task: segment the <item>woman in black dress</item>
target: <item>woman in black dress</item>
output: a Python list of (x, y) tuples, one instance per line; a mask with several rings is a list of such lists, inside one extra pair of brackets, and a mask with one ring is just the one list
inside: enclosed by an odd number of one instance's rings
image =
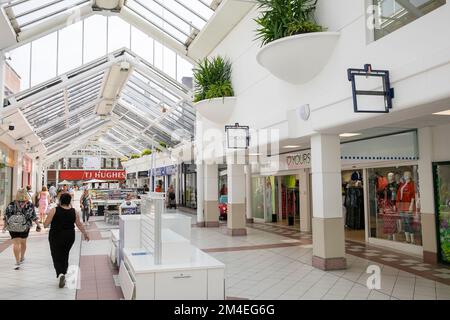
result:
[(86, 241), (89, 241), (89, 237), (81, 222), (78, 214), (71, 205), (72, 196), (68, 193), (61, 194), (59, 206), (50, 211), (44, 224), (46, 228), (50, 225), (49, 240), (52, 258), (57, 277), (59, 280), (59, 287), (62, 288), (65, 286), (65, 276), (67, 272), (69, 264), (69, 254), (75, 240), (75, 224), (83, 234)]

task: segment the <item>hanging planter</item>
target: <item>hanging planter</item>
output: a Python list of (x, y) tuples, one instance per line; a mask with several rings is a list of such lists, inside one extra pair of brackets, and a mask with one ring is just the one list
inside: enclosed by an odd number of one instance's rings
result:
[(236, 105), (237, 99), (236, 97), (225, 97), (223, 98), (216, 98), (208, 100), (203, 100), (194, 104), (196, 111), (203, 117), (215, 123), (219, 124), (223, 124), (228, 122), (234, 110)]
[(324, 32), (324, 28), (314, 21), (314, 13), (316, 8), (317, 0), (257, 0), (262, 13), (260, 17), (255, 20), (259, 27), (257, 31), (257, 39), (262, 40), (262, 47), (257, 54), (258, 63), (276, 77), (280, 79), (295, 85), (306, 83), (318, 75), (330, 59), (339, 38), (339, 32)]
[(213, 122), (222, 124), (227, 122), (230, 118), (234, 110), (236, 103), (236, 99), (232, 85), (231, 80), (232, 69), (231, 62), (219, 56), (210, 59), (206, 58), (199, 62), (197, 66), (194, 70), (195, 86), (195, 92), (194, 105), (197, 112), (203, 117)]
[(292, 36), (280, 39), (262, 47), (257, 55), (257, 59), (258, 63), (270, 72), (274, 76), (289, 83), (297, 85), (305, 83), (316, 77), (322, 70), (328, 62), (333, 52), (339, 38), (340, 33), (334, 32), (320, 32), (316, 33), (311, 33)]

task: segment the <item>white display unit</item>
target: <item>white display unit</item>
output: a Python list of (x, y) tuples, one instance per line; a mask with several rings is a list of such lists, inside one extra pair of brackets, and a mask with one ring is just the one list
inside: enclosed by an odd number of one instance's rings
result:
[(111, 262), (116, 265), (120, 267), (119, 255), (120, 257), (120, 240), (119, 242), (120, 236), (120, 231), (116, 229), (112, 230), (111, 231), (111, 250), (110, 254)]
[[(178, 233), (169, 229), (162, 229), (163, 220), (169, 221), (168, 225), (175, 222), (177, 218), (173, 216), (164, 219), (162, 216), (164, 200), (159, 194), (151, 194), (148, 198), (143, 200), (140, 229), (141, 239), (139, 247), (129, 247), (129, 243), (125, 242), (122, 252), (122, 259), (120, 263), (119, 280), (125, 299), (148, 300), (164, 300), (168, 299), (175, 300), (224, 300), (225, 265), (199, 249), (191, 245), (189, 240), (183, 237)], [(184, 219), (184, 224), (189, 220)]]
[(124, 258), (120, 267), (119, 278), (125, 300), (224, 300), (225, 296), (225, 289), (224, 285), (225, 273), (225, 265), (199, 249), (190, 245), (189, 253), (190, 259), (176, 263), (164, 263), (160, 265), (155, 265), (152, 255), (132, 255), (140, 251), (128, 249), (124, 249)]
[(183, 237), (190, 240), (191, 238), (192, 218), (182, 214), (176, 213), (166, 213), (162, 215), (162, 229), (169, 229), (177, 233)]

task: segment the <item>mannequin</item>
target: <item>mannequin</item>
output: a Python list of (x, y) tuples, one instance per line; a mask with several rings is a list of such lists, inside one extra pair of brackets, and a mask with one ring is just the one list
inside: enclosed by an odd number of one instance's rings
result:
[(410, 171), (405, 171), (403, 176), (404, 182), (399, 185), (397, 193), (397, 200), (398, 210), (402, 218), (404, 227), (406, 242), (414, 244), (414, 232), (412, 227), (413, 217), (415, 206), (415, 199), (416, 189), (415, 184), (412, 180), (412, 175)]
[(396, 211), (395, 210), (396, 201), (398, 185), (395, 179), (395, 173), (388, 173), (387, 178), (387, 185), (385, 190), (384, 199), (384, 219), (383, 230), (385, 234), (388, 234), (388, 239), (391, 240), (396, 241), (397, 223)]

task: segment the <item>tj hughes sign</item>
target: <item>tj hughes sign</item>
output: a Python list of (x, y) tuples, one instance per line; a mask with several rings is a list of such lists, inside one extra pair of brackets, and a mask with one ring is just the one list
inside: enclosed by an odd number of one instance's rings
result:
[(125, 171), (119, 170), (102, 170), (94, 171), (72, 170), (68, 170), (64, 171), (59, 171), (59, 180), (67, 180), (71, 181), (78, 180), (102, 180), (106, 181), (111, 180), (125, 180), (126, 176)]

